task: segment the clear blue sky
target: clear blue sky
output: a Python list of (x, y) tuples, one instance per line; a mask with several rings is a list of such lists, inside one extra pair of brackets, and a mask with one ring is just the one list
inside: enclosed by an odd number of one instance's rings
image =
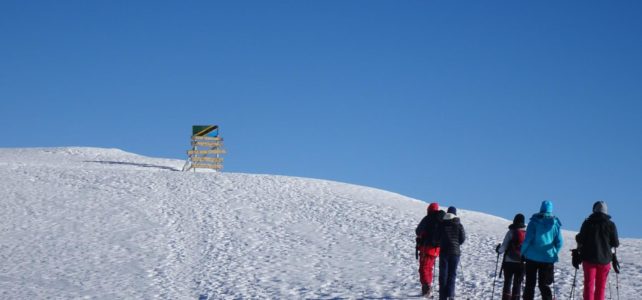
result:
[(434, 201), (511, 218), (518, 211), (530, 216), (544, 199), (552, 200), (565, 228), (576, 231), (596, 200), (606, 200), (622, 236), (642, 238), (642, 39), (642, 1), (630, 1), (256, 1), (4, 1), (0, 5), (0, 147), (88, 146), (117, 148), (149, 156), (185, 159), (192, 124), (219, 124), (227, 145), (226, 171), (321, 178), (381, 188), (426, 201)]

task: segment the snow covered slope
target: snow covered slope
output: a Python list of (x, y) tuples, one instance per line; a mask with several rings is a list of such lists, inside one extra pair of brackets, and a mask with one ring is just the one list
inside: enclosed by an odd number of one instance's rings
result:
[[(215, 299), (301, 299), (305, 298), (324, 299), (401, 299), (417, 297), (420, 291), (414, 254), (414, 228), (425, 213), (426, 203), (382, 190), (328, 181), (279, 176), (224, 173), (179, 172), (183, 161), (144, 157), (114, 149), (80, 148), (44, 148), (40, 149), (0, 149), (0, 299), (196, 299), (206, 294)], [(457, 287), (459, 299), (489, 299), (495, 263), (494, 245), (501, 240), (509, 221), (492, 216), (460, 209), (460, 217), (469, 237), (463, 247), (462, 271)], [(642, 295), (642, 239), (623, 239), (619, 254), (624, 269), (619, 278), (621, 299), (635, 299)], [(555, 286), (559, 299), (567, 298), (572, 282), (569, 250), (575, 246), (572, 232), (565, 232), (566, 241), (561, 262), (557, 265)], [(528, 215), (539, 207), (539, 203), (525, 203), (523, 212)], [(581, 288), (581, 270), (577, 281)]]

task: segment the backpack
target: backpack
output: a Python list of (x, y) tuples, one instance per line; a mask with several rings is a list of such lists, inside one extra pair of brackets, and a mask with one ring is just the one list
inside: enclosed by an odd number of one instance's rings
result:
[(511, 259), (515, 261), (520, 261), (521, 257), (521, 247), (523, 242), (525, 238), (525, 234), (526, 234), (525, 230), (513, 229), (511, 242), (510, 241), (506, 251), (506, 255)]
[(439, 224), (440, 218), (439, 220), (439, 215), (435, 214), (437, 215), (432, 216), (428, 219), (426, 223), (423, 227), (418, 237), (417, 244), (419, 246), (439, 247), (439, 241), (437, 236), (437, 232)]
[(431, 238), (427, 241), (427, 245), (431, 247), (439, 247), (438, 229), (440, 220), (436, 219), (432, 221), (434, 222), (429, 223), (428, 230), (429, 234), (427, 235)]

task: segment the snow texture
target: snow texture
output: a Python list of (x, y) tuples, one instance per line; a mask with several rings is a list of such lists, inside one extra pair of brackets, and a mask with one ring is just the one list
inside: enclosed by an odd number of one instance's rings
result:
[[(179, 172), (184, 161), (144, 157), (114, 149), (82, 148), (32, 148), (28, 149), (0, 149), (0, 299), (198, 299), (207, 296), (211, 299), (403, 299), (419, 297), (417, 262), (414, 255), (414, 229), (426, 212), (426, 203), (383, 190), (329, 181), (281, 176), (206, 172)], [(509, 220), (459, 208), (459, 215), (469, 238), (463, 246), (462, 263), (456, 289), (458, 299), (490, 299), (496, 260), (494, 247), (504, 237)], [(622, 267), (619, 282), (620, 299), (637, 299), (642, 293), (642, 239), (622, 239), (618, 253)], [(574, 274), (570, 261), (570, 249), (575, 247), (574, 232), (564, 232), (565, 243), (560, 262), (556, 266), (555, 292), (559, 300), (568, 298)], [(539, 203), (524, 203), (523, 213), (528, 216), (539, 208)], [(576, 298), (581, 298), (582, 270), (578, 272)], [(611, 271), (610, 286), (614, 299), (616, 294), (615, 274)], [(498, 280), (495, 299), (502, 285)]]

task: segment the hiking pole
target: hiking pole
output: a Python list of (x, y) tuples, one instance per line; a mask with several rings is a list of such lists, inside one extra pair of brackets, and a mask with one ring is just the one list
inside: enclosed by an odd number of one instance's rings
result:
[(492, 292), (491, 296), (491, 300), (494, 298), (494, 292), (496, 283), (497, 275), (497, 269), (499, 261), (499, 257), (500, 255), (501, 254), (497, 253), (496, 266), (494, 276)]
[(617, 294), (617, 300), (620, 300), (620, 282), (617, 276), (618, 272), (615, 272), (615, 291)]
[[(506, 256), (506, 252), (505, 251), (503, 256), (502, 254), (502, 260), (501, 265), (502, 267), (505, 261)], [(501, 278), (502, 278), (503, 268), (504, 267), (500, 268), (500, 272), (498, 277)]]
[(607, 278), (609, 285), (609, 300), (612, 300), (612, 292), (611, 283), (610, 276), (608, 277)]
[(617, 248), (614, 248), (614, 254), (613, 252), (612, 262), (613, 266), (616, 276), (616, 291), (617, 299), (619, 300), (619, 279), (618, 275), (620, 271), (620, 267), (619, 262), (617, 258)]
[(573, 282), (570, 295), (570, 300), (573, 300), (574, 298), (574, 293), (576, 285), (576, 281), (577, 271), (579, 269), (575, 269), (574, 277), (573, 278)]
[(436, 271), (436, 263), (437, 257), (435, 257), (435, 260), (433, 262), (432, 284), (431, 288), (432, 288), (434, 292), (434, 288), (435, 286), (434, 283), (436, 274), (435, 269)]

